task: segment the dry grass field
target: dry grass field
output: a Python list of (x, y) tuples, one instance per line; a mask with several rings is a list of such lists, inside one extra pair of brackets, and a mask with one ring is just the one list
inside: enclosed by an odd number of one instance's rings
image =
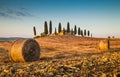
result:
[(110, 48), (112, 48), (108, 51), (101, 52), (99, 49), (98, 45), (100, 41), (105, 39), (107, 38), (98, 38), (82, 37), (76, 36), (67, 35), (63, 36), (50, 36), (38, 38), (34, 39), (39, 43), (41, 50), (40, 60), (34, 62), (18, 63), (11, 62), (9, 59), (8, 54), (11, 46), (14, 41), (6, 42), (0, 42), (0, 77), (119, 77), (120, 75), (120, 39), (110, 39)]

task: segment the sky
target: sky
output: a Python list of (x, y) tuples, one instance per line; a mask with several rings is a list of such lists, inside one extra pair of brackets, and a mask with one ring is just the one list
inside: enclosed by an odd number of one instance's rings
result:
[(52, 21), (53, 31), (54, 33), (54, 29), (55, 27), (57, 28), (60, 21), (62, 25), (62, 27), (67, 27), (67, 22), (69, 22), (71, 28), (74, 28), (75, 24), (78, 28), (79, 27), (84, 30), (84, 29), (88, 30), (92, 33), (93, 37), (103, 37), (114, 36), (120, 38), (120, 0), (0, 0), (0, 37), (33, 37), (33, 26), (35, 26), (36, 27), (37, 35), (41, 35), (39, 34), (42, 33), (44, 29), (44, 22), (47, 21), (49, 26), (50, 19)]

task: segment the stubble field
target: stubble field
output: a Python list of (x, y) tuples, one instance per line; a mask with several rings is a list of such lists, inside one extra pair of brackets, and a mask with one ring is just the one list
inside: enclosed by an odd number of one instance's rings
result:
[(39, 43), (41, 50), (40, 60), (33, 62), (19, 63), (15, 63), (10, 61), (8, 55), (11, 46), (14, 41), (6, 42), (0, 42), (0, 77), (23, 77), (29, 76), (30, 77), (115, 77), (120, 76), (120, 39), (110, 39), (110, 47), (111, 49), (109, 51), (101, 52), (98, 47), (98, 43), (102, 40), (107, 39), (105, 38), (93, 38), (87, 37), (71, 36), (65, 35), (67, 36), (50, 36), (38, 38), (34, 39)]

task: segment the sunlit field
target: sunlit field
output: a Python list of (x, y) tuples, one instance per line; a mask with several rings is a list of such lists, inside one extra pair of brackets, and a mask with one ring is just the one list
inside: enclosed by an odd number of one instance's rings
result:
[(115, 39), (111, 38), (110, 41), (110, 49), (107, 51), (100, 51), (98, 47), (98, 45), (100, 41), (101, 40), (108, 39), (106, 38), (96, 38), (75, 36), (69, 35), (59, 36), (55, 35), (57, 36), (49, 36), (37, 38), (35, 40), (39, 43), (41, 50), (41, 52), (40, 57), (38, 61), (29, 62), (21, 63), (16, 63), (9, 60), (9, 51), (11, 46), (14, 41), (6, 42), (0, 42), (0, 76), (2, 77), (6, 76), (6, 77), (10, 76), (14, 77), (18, 76), (19, 77), (29, 76), (36, 77), (82, 77), (119, 77), (120, 75), (120, 39)]

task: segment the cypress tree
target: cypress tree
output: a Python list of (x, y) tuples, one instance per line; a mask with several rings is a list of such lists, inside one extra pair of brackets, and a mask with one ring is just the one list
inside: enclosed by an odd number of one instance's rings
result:
[(70, 25), (68, 21), (67, 26), (67, 33), (71, 32), (70, 31)]
[(90, 32), (89, 29), (87, 35), (90, 36)]
[(84, 36), (86, 36), (86, 28), (84, 31)]
[(78, 35), (80, 35), (80, 28), (78, 28)]
[(62, 23), (59, 23), (58, 28), (58, 33), (62, 32), (61, 31), (61, 27), (62, 29), (61, 24)]
[(44, 32), (47, 36), (48, 33), (48, 30), (47, 21), (45, 21), (44, 26)]
[(108, 44), (108, 49), (110, 49), (110, 39), (107, 40)]
[(36, 36), (36, 30), (35, 25), (33, 28), (34, 36)]
[(108, 39), (112, 37), (108, 36)]
[(55, 34), (57, 34), (57, 31), (55, 27)]
[(49, 34), (52, 34), (52, 21), (50, 19), (49, 28)]
[(63, 28), (63, 34), (65, 34), (65, 28)]
[(71, 31), (71, 35), (73, 35), (74, 34), (73, 29), (72, 27)]
[(75, 24), (74, 31), (75, 36), (77, 33), (77, 28)]
[(112, 38), (115, 38), (115, 36), (112, 36)]
[(80, 31), (81, 35), (82, 37), (83, 35), (83, 30)]

